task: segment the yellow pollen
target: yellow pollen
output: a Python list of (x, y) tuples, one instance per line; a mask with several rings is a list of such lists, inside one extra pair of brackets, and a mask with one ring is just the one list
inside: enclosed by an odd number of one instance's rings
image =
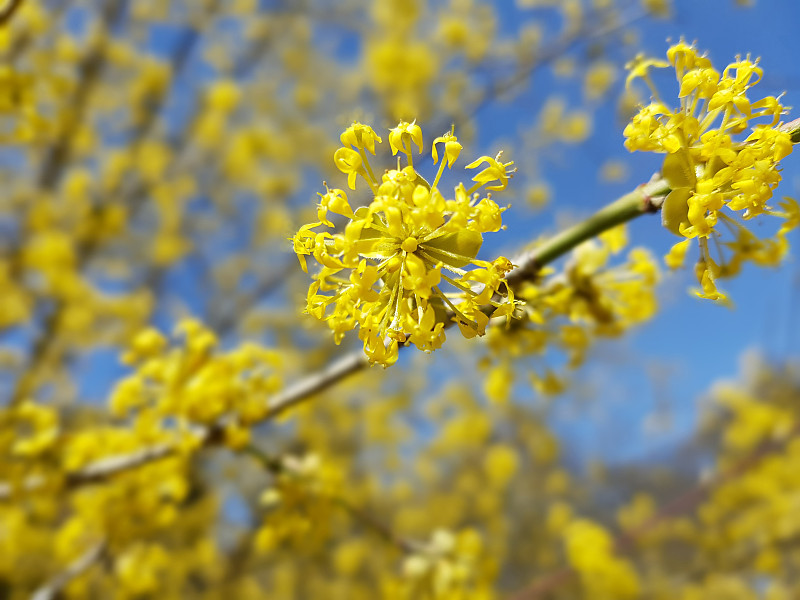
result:
[(416, 251), (418, 247), (418, 243), (415, 237), (408, 237), (402, 242), (401, 247), (404, 251), (408, 253), (412, 253)]

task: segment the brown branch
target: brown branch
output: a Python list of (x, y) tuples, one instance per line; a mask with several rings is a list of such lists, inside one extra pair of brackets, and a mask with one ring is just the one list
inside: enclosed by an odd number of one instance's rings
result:
[(488, 104), (499, 96), (510, 91), (530, 78), (534, 71), (556, 60), (578, 45), (612, 34), (647, 16), (647, 12), (641, 11), (634, 11), (617, 22), (610, 25), (594, 27), (598, 15), (585, 19), (583, 26), (559, 39), (549, 43), (539, 52), (533, 55), (531, 59), (520, 67), (517, 72), (504, 81), (496, 81), (489, 84), (484, 90), (484, 94), (475, 104), (469, 113), (469, 117), (473, 118), (489, 105)]
[(321, 370), (305, 377), (270, 400), (270, 409), (264, 417), (265, 421), (273, 419), (293, 407), (309, 399), (319, 392), (349, 376), (362, 370), (370, 364), (362, 351), (358, 350), (347, 354)]
[[(13, 64), (19, 59), (34, 41), (41, 41), (41, 35), (32, 35), (30, 28), (24, 28), (20, 34), (16, 36), (11, 46), (7, 49), (5, 59), (8, 64)], [(59, 0), (54, 6), (50, 6), (48, 10), (48, 17), (54, 22), (58, 21), (67, 9), (71, 0)], [(52, 27), (50, 33), (56, 34), (61, 30), (57, 27)], [(24, 0), (20, 0), (20, 4), (24, 2)]]
[(16, 11), (21, 7), (25, 0), (8, 0), (5, 7), (0, 10), (0, 26), (7, 24), (11, 19)]
[[(78, 470), (66, 474), (63, 481), (63, 488), (69, 490), (91, 484), (106, 481), (117, 475), (128, 471), (174, 455), (177, 451), (177, 447), (170, 444), (156, 444), (131, 453), (113, 455), (96, 460)], [(0, 482), (0, 501), (7, 501), (12, 499), (19, 493), (27, 493), (36, 492), (42, 489), (48, 484), (48, 480), (42, 476), (33, 476), (26, 479), (18, 489), (8, 482)], [(196, 432), (201, 445), (212, 445), (218, 442), (220, 433), (213, 429), (203, 428)]]
[[(39, 188), (51, 190), (56, 186), (65, 167), (71, 157), (75, 135), (78, 127), (83, 124), (85, 112), (89, 107), (89, 99), (100, 80), (107, 63), (107, 35), (101, 35), (92, 50), (83, 58), (78, 68), (79, 84), (74, 95), (69, 101), (69, 105), (76, 112), (69, 115), (68, 122), (54, 144), (49, 150), (40, 168), (37, 180)], [(107, 0), (100, 21), (107, 24), (109, 29), (122, 18), (124, 3), (113, 0)]]
[(250, 308), (282, 287), (295, 267), (295, 261), (291, 259), (277, 269), (274, 274), (269, 275), (260, 281), (254, 290), (245, 293), (234, 299), (234, 307), (224, 311), (213, 311), (208, 321), (209, 327), (218, 335), (224, 335), (234, 330), (243, 314)]
[[(68, 114), (67, 125), (60, 134), (54, 145), (49, 148), (39, 169), (37, 180), (38, 187), (49, 191), (55, 188), (72, 154), (72, 144), (78, 127), (82, 124), (85, 112), (88, 108), (90, 96), (100, 79), (107, 60), (105, 52), (107, 38), (104, 34), (81, 62), (78, 68), (79, 84), (73, 96), (69, 101), (70, 110), (74, 110), (74, 114)], [(30, 351), (25, 372), (18, 380), (10, 396), (9, 404), (13, 406), (25, 400), (33, 391), (38, 370), (49, 353), (53, 341), (57, 336), (57, 329), (64, 307), (62, 301), (57, 301), (55, 306), (49, 311), (42, 324), (41, 330)], [(115, 23), (122, 17), (124, 3), (111, 0), (107, 0), (102, 16), (103, 23)]]

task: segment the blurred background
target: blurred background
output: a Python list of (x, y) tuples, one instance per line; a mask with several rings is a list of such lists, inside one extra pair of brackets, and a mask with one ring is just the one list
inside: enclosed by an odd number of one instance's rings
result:
[[(671, 41), (695, 41), (720, 71), (738, 55), (760, 57), (765, 75), (750, 97), (785, 94), (783, 104), (797, 106), (800, 92), (800, 5), (794, 1), (669, 0), (363, 1), (171, 0), (6, 0), (0, 32), (0, 180), (0, 396), (7, 408), (34, 403), (60, 414), (59, 439), (132, 423), (108, 410), (110, 398), (133, 369), (120, 360), (137, 332), (150, 325), (169, 335), (181, 320), (194, 317), (216, 337), (221, 354), (250, 342), (278, 351), (283, 383), (299, 381), (361, 345), (354, 331), (337, 347), (325, 325), (303, 313), (309, 281), (288, 241), (301, 225), (316, 220), (317, 193), (346, 183), (332, 161), (342, 131), (357, 119), (385, 138), (375, 157), (376, 170), (394, 165), (385, 136), (401, 120), (417, 120), (426, 141), (419, 171), (434, 176), (430, 142), (453, 126), (464, 148), (459, 166), (446, 174), (446, 188), (472, 176), (461, 168), (481, 155), (502, 154), (518, 168), (508, 188), (496, 194), (508, 230), (485, 236), (480, 257), (511, 256), (645, 182), (659, 169), (661, 156), (626, 152), (622, 130), (648, 94), (645, 88), (625, 89), (625, 64), (640, 53), (662, 59)], [(55, 486), (46, 511), (36, 498), (16, 498), (0, 508), (0, 598), (25, 598), (66, 572), (100, 539), (103, 547), (47, 597), (217, 597), (224, 592), (242, 598), (789, 598), (797, 595), (800, 480), (792, 472), (798, 387), (800, 269), (790, 256), (779, 269), (748, 268), (724, 285), (734, 303), (729, 309), (694, 297), (692, 269), (661, 273), (655, 315), (612, 332), (586, 325), (580, 360), (554, 341), (541, 351), (502, 353), (503, 340), (451, 339), (432, 356), (410, 348), (391, 369), (372, 368), (323, 392), (287, 416), (254, 429), (250, 436), (260, 460), (229, 451), (208, 452), (180, 467), (181, 495), (167, 496), (171, 516), (133, 515), (121, 492), (100, 485), (75, 494)], [(645, 215), (629, 225), (629, 245), (646, 247), (659, 260), (675, 241), (656, 215)], [(777, 197), (800, 195), (799, 157), (788, 156)], [(654, 74), (662, 97), (678, 103), (673, 71)], [(9, 445), (27, 429), (11, 420), (0, 431)], [(32, 469), (17, 458), (9, 459), (5, 480)], [(118, 531), (119, 521), (141, 518), (141, 531)], [(752, 488), (770, 488), (770, 502), (754, 499)], [(353, 206), (372, 200), (360, 190), (349, 195)], [(759, 471), (765, 452), (773, 458), (766, 473)], [(127, 485), (147, 486), (157, 472)]]

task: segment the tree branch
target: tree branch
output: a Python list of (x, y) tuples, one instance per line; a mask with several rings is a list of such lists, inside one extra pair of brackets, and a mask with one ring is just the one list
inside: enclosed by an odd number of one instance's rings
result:
[[(571, 227), (513, 261), (517, 266), (507, 277), (510, 286), (515, 287), (535, 277), (541, 268), (560, 257), (584, 241), (608, 229), (644, 214), (659, 210), (663, 196), (669, 191), (663, 179), (657, 178), (650, 182), (642, 185), (603, 208), (586, 220)], [(307, 376), (268, 400), (269, 409), (260, 422), (265, 422), (273, 419), (349, 376), (362, 370), (370, 364), (360, 349), (345, 355), (320, 371)], [(67, 475), (66, 486), (72, 488), (104, 480), (117, 474), (174, 454), (177, 450), (173, 445), (161, 444), (134, 453), (107, 457), (94, 462), (79, 470)], [(209, 447), (223, 443), (225, 439), (223, 426), (197, 429), (201, 447)], [(31, 491), (41, 488), (45, 482), (39, 478), (24, 483), (22, 491)], [(0, 501), (9, 499), (14, 491), (11, 485), (0, 482)], [(453, 325), (452, 321), (445, 324), (446, 328)]]
[(5, 7), (0, 11), (0, 26), (4, 25), (10, 21), (16, 11), (21, 7), (25, 0), (8, 0)]
[(104, 552), (106, 545), (103, 540), (92, 547), (68, 566), (65, 570), (61, 572), (34, 592), (30, 600), (55, 600), (63, 589), (74, 579), (82, 574), (96, 562), (100, 559)]

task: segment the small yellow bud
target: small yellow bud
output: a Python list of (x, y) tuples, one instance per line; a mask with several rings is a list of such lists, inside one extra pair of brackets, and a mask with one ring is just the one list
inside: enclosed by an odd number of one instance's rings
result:
[(408, 253), (412, 253), (416, 251), (418, 246), (417, 240), (413, 237), (407, 237), (401, 245), (402, 250)]

